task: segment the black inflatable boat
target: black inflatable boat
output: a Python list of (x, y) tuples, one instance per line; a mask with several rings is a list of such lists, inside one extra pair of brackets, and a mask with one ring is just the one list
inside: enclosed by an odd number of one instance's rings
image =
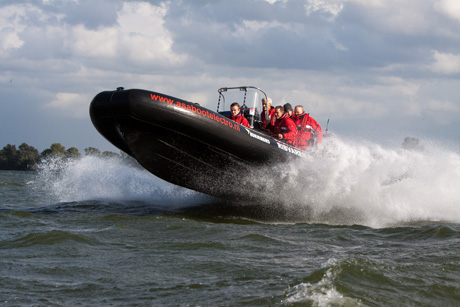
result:
[[(95, 96), (90, 105), (90, 116), (95, 127), (108, 141), (137, 160), (142, 166), (153, 174), (171, 183), (211, 195), (220, 197), (235, 196), (254, 188), (244, 178), (244, 174), (250, 174), (253, 169), (268, 163), (274, 163), (303, 155), (303, 152), (285, 143), (273, 138), (259, 129), (259, 110), (261, 110), (261, 99), (267, 96), (261, 89), (249, 86), (222, 88), (218, 90), (219, 98), (216, 112), (192, 102), (155, 92), (137, 89), (126, 90), (122, 88), (112, 91), (104, 91)], [(226, 117), (229, 113), (224, 104), (230, 95), (231, 102), (237, 101), (250, 124), (251, 128), (240, 125)]]

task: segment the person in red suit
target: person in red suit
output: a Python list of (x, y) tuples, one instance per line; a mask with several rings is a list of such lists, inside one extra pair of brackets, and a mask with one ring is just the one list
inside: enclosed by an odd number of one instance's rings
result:
[(277, 106), (275, 109), (275, 114), (276, 120), (273, 131), (273, 135), (277, 138), (284, 141), (289, 144), (295, 146), (296, 142), (297, 128), (293, 120), (289, 118), (288, 113), (284, 112), (284, 106)]
[(295, 106), (295, 112), (294, 121), (296, 125), (298, 131), (297, 138), (297, 148), (304, 150), (310, 147), (322, 143), (322, 129), (316, 120), (309, 115), (309, 113), (305, 113), (304, 109), (302, 105)]
[(238, 123), (250, 128), (249, 122), (248, 121), (243, 115), (240, 111), (240, 107), (238, 103), (236, 102), (235, 102), (231, 104), (230, 110), (231, 114), (228, 118)]
[(289, 115), (287, 116), (291, 118), (292, 120), (294, 115), (295, 117), (294, 111), (291, 104), (290, 103), (286, 103), (284, 106), (284, 111)]
[[(262, 106), (263, 110), (261, 114), (261, 118), (262, 126), (263, 129), (267, 129), (273, 132), (273, 128), (276, 120), (275, 115), (275, 108), (272, 108), (272, 101), (269, 97), (268, 99), (263, 98), (262, 101)], [(266, 113), (268, 113), (268, 117), (267, 118)]]

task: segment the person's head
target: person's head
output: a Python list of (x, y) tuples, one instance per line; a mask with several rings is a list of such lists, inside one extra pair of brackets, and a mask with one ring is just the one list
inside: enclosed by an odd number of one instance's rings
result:
[(284, 107), (282, 106), (276, 106), (275, 109), (275, 115), (276, 119), (280, 119), (283, 116), (284, 112)]
[(302, 105), (297, 105), (295, 108), (295, 115), (298, 116), (302, 114), (303, 112), (304, 114), (304, 109)]
[[(271, 98), (265, 99), (264, 97), (262, 100), (262, 106), (264, 111), (268, 109), (268, 110), (271, 109), (272, 103), (272, 102)], [(268, 104), (268, 108), (267, 106)]]
[(284, 106), (284, 111), (287, 112), (289, 117), (291, 117), (293, 112), (293, 109), (291, 104), (290, 103), (286, 103)]
[(235, 102), (231, 104), (230, 109), (231, 115), (234, 116), (238, 115), (240, 111), (240, 105), (236, 102)]

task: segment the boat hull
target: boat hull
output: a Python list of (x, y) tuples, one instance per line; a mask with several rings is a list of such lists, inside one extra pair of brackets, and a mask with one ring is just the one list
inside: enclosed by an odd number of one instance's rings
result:
[(302, 155), (301, 151), (275, 140), (269, 136), (236, 123), (218, 113), (188, 101), (150, 91), (132, 89), (128, 90), (107, 91), (100, 93), (91, 101), (90, 110), (91, 120), (98, 131), (114, 145), (134, 158), (146, 169), (160, 178), (177, 185), (215, 196), (224, 197), (251, 193), (251, 190), (260, 185), (249, 178), (253, 169), (265, 164), (282, 161)]

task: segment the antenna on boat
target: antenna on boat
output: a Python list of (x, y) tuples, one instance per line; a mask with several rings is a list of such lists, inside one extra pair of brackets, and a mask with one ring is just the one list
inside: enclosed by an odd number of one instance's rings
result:
[(330, 113), (327, 121), (326, 128), (325, 134), (326, 133), (327, 135), (328, 130), (328, 126), (330, 119), (331, 115), (331, 111)]

